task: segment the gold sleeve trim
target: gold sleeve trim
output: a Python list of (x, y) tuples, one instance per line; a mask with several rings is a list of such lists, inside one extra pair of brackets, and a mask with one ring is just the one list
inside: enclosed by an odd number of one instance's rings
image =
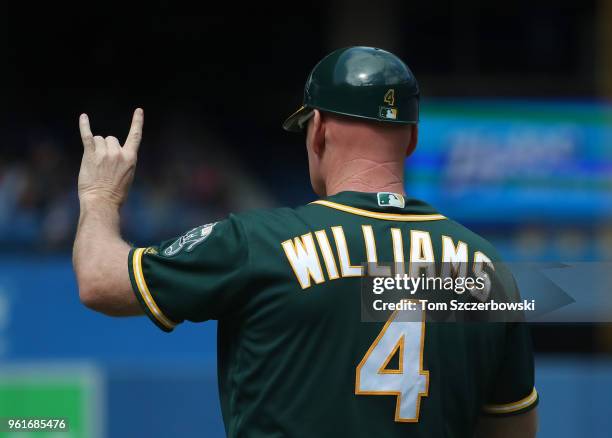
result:
[(521, 410), (530, 406), (537, 400), (538, 396), (537, 390), (533, 388), (532, 392), (526, 397), (516, 402), (505, 404), (497, 404), (485, 405), (483, 408), (484, 412), (494, 414), (503, 414), (515, 412)]
[(313, 204), (317, 204), (349, 213), (362, 216), (385, 220), (396, 221), (405, 221), (410, 222), (429, 221), (443, 220), (447, 218), (439, 214), (425, 214), (421, 215), (417, 214), (400, 214), (375, 212), (341, 204), (325, 200), (318, 200), (311, 203)]
[(155, 302), (149, 290), (144, 277), (142, 267), (142, 256), (146, 249), (147, 248), (138, 248), (134, 250), (132, 261), (134, 276), (138, 290), (144, 302), (156, 320), (168, 329), (173, 329), (177, 324), (168, 319), (159, 308)]

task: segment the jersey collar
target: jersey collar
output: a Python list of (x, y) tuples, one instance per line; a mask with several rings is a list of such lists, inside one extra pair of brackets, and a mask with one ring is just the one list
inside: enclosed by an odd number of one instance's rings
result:
[(367, 212), (377, 213), (381, 213), (389, 216), (389, 219), (397, 219), (402, 220), (399, 217), (405, 215), (421, 217), (422, 220), (440, 220), (446, 218), (441, 215), (432, 207), (424, 202), (405, 195), (388, 192), (368, 193), (364, 192), (344, 191), (313, 203), (345, 211), (350, 213), (367, 215)]

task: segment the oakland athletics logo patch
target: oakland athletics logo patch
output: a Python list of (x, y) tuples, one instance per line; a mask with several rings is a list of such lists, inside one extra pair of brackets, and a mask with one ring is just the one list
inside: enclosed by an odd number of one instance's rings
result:
[(172, 256), (177, 254), (184, 249), (188, 252), (191, 252), (194, 248), (205, 240), (211, 233), (216, 222), (194, 228), (182, 236), (164, 250), (164, 255), (168, 256)]

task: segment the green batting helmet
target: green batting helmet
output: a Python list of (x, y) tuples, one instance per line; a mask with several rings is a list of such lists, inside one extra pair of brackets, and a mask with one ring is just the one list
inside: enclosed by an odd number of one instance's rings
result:
[(303, 105), (283, 123), (283, 128), (288, 131), (300, 132), (315, 109), (332, 113), (387, 123), (406, 124), (414, 124), (418, 122), (419, 101), (419, 88), (415, 77), (407, 65), (392, 53), (376, 48), (359, 46), (339, 49), (326, 56), (311, 71), (305, 84)]

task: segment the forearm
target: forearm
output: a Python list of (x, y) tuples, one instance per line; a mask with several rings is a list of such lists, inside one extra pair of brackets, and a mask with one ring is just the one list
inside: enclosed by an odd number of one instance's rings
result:
[(120, 219), (118, 206), (107, 202), (92, 200), (86, 201), (82, 200), (80, 217), (73, 250), (73, 263), (79, 287), (79, 294), (82, 302), (87, 306), (95, 310), (111, 315), (120, 316), (135, 315), (141, 313), (140, 307), (131, 289), (128, 270), (128, 255), (131, 247), (120, 237)]

